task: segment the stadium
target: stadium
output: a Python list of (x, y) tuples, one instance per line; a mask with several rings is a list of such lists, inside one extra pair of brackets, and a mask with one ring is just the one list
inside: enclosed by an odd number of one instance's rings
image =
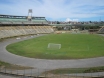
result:
[[(0, 61), (1, 59), (0, 68), (0, 73), (6, 75), (15, 76), (19, 78), (41, 78), (39, 77), (46, 78), (71, 78), (69, 77), (76, 78), (76, 77), (83, 78), (91, 78), (95, 77), (102, 78), (104, 77), (104, 47), (103, 49), (104, 43), (104, 23), (103, 21), (97, 22), (74, 22), (68, 21), (70, 22), (54, 21), (49, 21), (44, 17), (36, 17), (32, 16), (32, 10), (30, 9), (29, 8), (28, 15), (28, 16), (7, 15), (0, 14)], [(59, 74), (55, 76), (53, 73), (55, 72)], [(12, 67), (17, 65), (17, 67), (13, 69), (12, 68)], [(9, 63), (10, 64), (5, 64), (5, 63)]]

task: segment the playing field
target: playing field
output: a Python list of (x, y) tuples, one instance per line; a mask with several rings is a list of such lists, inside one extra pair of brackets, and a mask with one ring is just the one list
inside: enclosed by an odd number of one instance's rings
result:
[[(89, 34), (50, 34), (48, 35), (47, 35), (39, 37), (36, 38), (23, 41), (17, 43), (11, 44), (6, 47), (9, 52), (19, 55), (33, 58), (50, 59), (73, 59), (86, 58), (90, 58), (104, 56), (104, 37), (99, 35)], [(61, 44), (61, 48), (54, 48), (54, 44), (53, 47), (48, 48), (48, 44), (50, 43), (59, 44)]]

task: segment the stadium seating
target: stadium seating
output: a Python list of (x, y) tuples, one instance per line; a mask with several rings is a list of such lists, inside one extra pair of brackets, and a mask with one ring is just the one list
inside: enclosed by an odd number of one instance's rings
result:
[(53, 32), (53, 28), (50, 26), (46, 26), (48, 25), (48, 21), (44, 18), (46, 17), (33, 17), (33, 16), (30, 18), (27, 17), (29, 16), (21, 16), (7, 15), (0, 15), (0, 38), (13, 37), (13, 36), (28, 35), (36, 34), (47, 33), (52, 33)]
[(104, 25), (103, 27), (99, 29), (98, 33), (104, 33)]
[(50, 33), (54, 32), (52, 27), (50, 26), (0, 26), (0, 38), (3, 38), (17, 36), (24, 35), (37, 34), (42, 34), (45, 33), (43, 34)]
[(42, 20), (32, 20), (33, 23), (37, 23), (44, 24), (48, 24), (48, 22), (47, 21), (43, 19), (44, 20), (40, 19)]
[(0, 18), (0, 22), (25, 22), (29, 20), (26, 19), (14, 19), (4, 18)]
[(21, 18), (23, 19), (19, 18), (15, 19), (17, 18), (13, 19), (15, 18), (0, 18), (0, 22), (3, 24), (23, 24), (21, 23), (26, 24), (48, 24), (47, 20), (45, 19), (32, 19), (32, 21), (29, 21), (25, 18)]

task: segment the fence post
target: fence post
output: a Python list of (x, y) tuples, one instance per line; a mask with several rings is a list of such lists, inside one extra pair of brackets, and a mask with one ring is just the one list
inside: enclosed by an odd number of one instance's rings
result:
[(99, 76), (99, 71), (98, 73), (98, 78)]
[(39, 77), (39, 68), (38, 71), (38, 76), (36, 77)]
[(25, 75), (25, 68), (24, 70), (24, 77)]
[(61, 78), (62, 75), (60, 73), (60, 78)]
[(5, 72), (3, 73), (6, 73), (6, 66), (5, 68)]
[(32, 76), (32, 67), (31, 69), (31, 78)]
[(104, 72), (102, 72), (102, 76), (104, 76)]
[(77, 72), (76, 74), (76, 78), (77, 78)]
[(67, 75), (68, 77), (69, 78), (69, 75)]
[(84, 72), (83, 74), (83, 78), (84, 78), (85, 74)]
[(1, 66), (0, 68), (0, 74), (1, 72)]
[(45, 70), (45, 78), (46, 76), (46, 68)]
[(11, 68), (11, 75), (12, 73), (12, 66)]
[(18, 74), (18, 68), (17, 70), (17, 76)]
[(46, 68), (45, 70), (45, 78), (46, 78)]
[(86, 77), (86, 73), (84, 73), (83, 78), (85, 77), (86, 78), (85, 75)]
[(92, 71), (91, 73), (91, 78), (92, 76)]
[(102, 72), (102, 76), (104, 76), (104, 72)]

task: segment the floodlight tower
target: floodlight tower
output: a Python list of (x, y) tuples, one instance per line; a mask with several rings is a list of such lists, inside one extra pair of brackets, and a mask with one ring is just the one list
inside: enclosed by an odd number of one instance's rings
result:
[(32, 20), (32, 9), (29, 9), (28, 12), (28, 19), (27, 17), (28, 21), (30, 21)]

